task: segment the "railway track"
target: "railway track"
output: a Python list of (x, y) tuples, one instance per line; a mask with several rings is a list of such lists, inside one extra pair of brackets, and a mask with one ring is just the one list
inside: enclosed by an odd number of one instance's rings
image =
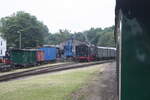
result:
[(90, 62), (88, 63), (77, 63), (65, 64), (57, 65), (49, 67), (44, 67), (30, 70), (26, 71), (18, 72), (5, 75), (0, 76), (0, 82), (8, 81), (11, 80), (27, 76), (36, 75), (46, 73), (59, 71), (63, 70), (72, 69), (83, 67), (86, 67), (98, 64), (100, 64), (108, 62), (112, 62), (114, 60), (107, 60), (105, 61)]

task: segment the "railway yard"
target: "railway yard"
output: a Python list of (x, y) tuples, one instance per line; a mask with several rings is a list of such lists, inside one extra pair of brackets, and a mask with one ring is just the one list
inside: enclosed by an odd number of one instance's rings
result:
[[(18, 1), (20, 0), (2, 0), (0, 23), (0, 100), (150, 100), (150, 60), (149, 62), (150, 54), (150, 14), (146, 12), (150, 9), (150, 2), (147, 0), (84, 0), (32, 0), (29, 2), (26, 0)], [(12, 12), (12, 15), (7, 15)], [(36, 15), (29, 14), (31, 13)]]
[[(107, 84), (101, 83), (100, 84), (102, 87), (98, 87), (99, 81), (104, 81), (103, 77), (108, 80), (109, 80), (110, 75), (107, 76), (107, 73), (113, 73), (111, 72), (107, 72), (107, 68), (108, 69), (114, 68), (115, 64), (114, 63), (116, 56), (116, 48), (112, 47), (103, 47), (97, 46), (90, 44), (77, 44), (73, 43), (74, 39), (68, 39), (62, 49), (59, 47), (47, 45), (40, 46), (36, 48), (24, 49), (12, 48), (7, 50), (5, 56), (1, 57), (0, 62), (0, 96), (2, 100), (85, 100), (89, 98), (89, 100), (98, 100), (103, 97), (107, 97), (107, 93), (103, 95), (98, 89), (103, 90), (105, 86), (107, 87)], [(109, 85), (114, 88), (116, 84), (111, 84), (112, 82)], [(114, 97), (115, 90), (112, 95), (111, 97)], [(94, 94), (89, 97), (85, 95)], [(104, 90), (109, 91), (109, 88), (107, 89)], [(104, 83), (109, 83), (108, 81)], [(94, 91), (92, 93), (89, 91)], [(101, 93), (100, 95), (96, 94)], [(116, 78), (112, 78), (113, 80)], [(92, 79), (98, 80), (96, 81)], [(97, 91), (97, 93), (94, 92)], [(114, 90), (116, 89), (111, 89)], [(104, 99), (107, 100), (109, 99)]]
[[(127, 27), (123, 27), (128, 24), (128, 15), (130, 18), (130, 11), (132, 16), (134, 16), (130, 10), (127, 17), (125, 11), (129, 9), (125, 8), (120, 8), (121, 6), (126, 7), (118, 0), (116, 0), (116, 9), (115, 6), (115, 1), (111, 4), (109, 0), (100, 1), (98, 0), (86, 0), (81, 2), (80, 0), (61, 0), (61, 2), (56, 0), (31, 0), (31, 2), (15, 0), (11, 2), (6, 0), (3, 0), (1, 8), (5, 11), (2, 11), (0, 19), (0, 100), (118, 100), (122, 99), (121, 89), (122, 83), (129, 83), (120, 81), (123, 72), (126, 80), (127, 73), (122, 71), (122, 63), (128, 65), (124, 62), (129, 60), (124, 58), (126, 53), (131, 54), (128, 52), (122, 53), (126, 46), (122, 46), (124, 43), (124, 37), (121, 32), (125, 30), (130, 30), (130, 26), (137, 27), (138, 31), (142, 32), (139, 27), (145, 25), (141, 23), (138, 26), (138, 23), (132, 24)], [(138, 60), (144, 61), (147, 56), (143, 54), (143, 49), (140, 49), (133, 52), (138, 54)], [(98, 12), (105, 12), (103, 14)], [(126, 42), (133, 42), (131, 40)], [(140, 35), (138, 37), (140, 41)], [(150, 39), (144, 39), (148, 41)], [(13, 9), (8, 9), (8, 7)], [(141, 45), (143, 45), (142, 41)], [(135, 45), (134, 47), (139, 45)]]
[(2, 100), (115, 100), (116, 96), (116, 75), (115, 71), (116, 65), (114, 61), (110, 60), (108, 61), (87, 62), (81, 63), (75, 63), (71, 62), (67, 63), (61, 63), (49, 65), (46, 65), (41, 67), (37, 67), (26, 69), (20, 69), (12, 72), (0, 73), (0, 96)]

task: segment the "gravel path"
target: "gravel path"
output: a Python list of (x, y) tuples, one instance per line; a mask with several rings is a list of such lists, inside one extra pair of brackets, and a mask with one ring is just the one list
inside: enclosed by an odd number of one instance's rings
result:
[(104, 66), (100, 67), (100, 71), (94, 76), (86, 86), (82, 88), (78, 91), (72, 95), (72, 100), (117, 100), (117, 90), (116, 73), (116, 64), (115, 62), (113, 63), (104, 64)]

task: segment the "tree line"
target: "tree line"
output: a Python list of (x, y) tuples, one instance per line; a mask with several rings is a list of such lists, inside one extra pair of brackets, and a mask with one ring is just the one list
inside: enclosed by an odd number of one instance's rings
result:
[(114, 26), (110, 26), (112, 27), (108, 27), (104, 29), (100, 28), (92, 28), (88, 30), (82, 32), (78, 32), (72, 33), (69, 31), (65, 29), (66, 30), (60, 30), (59, 32), (55, 33), (56, 34), (50, 33), (49, 36), (44, 40), (46, 40), (48, 44), (52, 45), (56, 45), (66, 40), (66, 39), (73, 38), (80, 41), (84, 42), (88, 42), (95, 45), (100, 46), (108, 46), (113, 47), (115, 46), (114, 33)]
[(55, 33), (50, 33), (47, 26), (45, 25), (34, 16), (28, 13), (21, 11), (15, 13), (10, 16), (4, 17), (0, 19), (0, 34), (3, 38), (7, 40), (7, 46), (10, 47), (18, 48), (19, 46), (19, 39), (21, 34), (21, 38), (22, 48), (33, 47), (42, 46), (43, 44), (56, 45), (66, 40), (67, 39), (72, 38), (76, 39), (80, 41), (88, 42), (99, 46), (115, 46), (114, 35), (114, 26), (105, 28), (106, 29), (98, 28), (92, 28), (88, 30), (81, 32), (75, 32), (73, 33), (67, 29), (63, 30), (60, 29), (59, 32)]

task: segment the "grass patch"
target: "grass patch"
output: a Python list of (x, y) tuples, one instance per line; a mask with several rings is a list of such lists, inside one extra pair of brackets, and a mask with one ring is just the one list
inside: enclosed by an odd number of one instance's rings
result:
[(0, 100), (69, 100), (68, 96), (69, 97), (71, 93), (77, 90), (83, 86), (90, 77), (91, 76), (99, 70), (99, 66), (101, 65), (96, 65), (98, 66), (92, 67), (84, 68), (72, 70), (58, 72), (58, 73), (47, 74), (34, 76), (28, 78), (17, 80), (6, 82), (0, 83)]

